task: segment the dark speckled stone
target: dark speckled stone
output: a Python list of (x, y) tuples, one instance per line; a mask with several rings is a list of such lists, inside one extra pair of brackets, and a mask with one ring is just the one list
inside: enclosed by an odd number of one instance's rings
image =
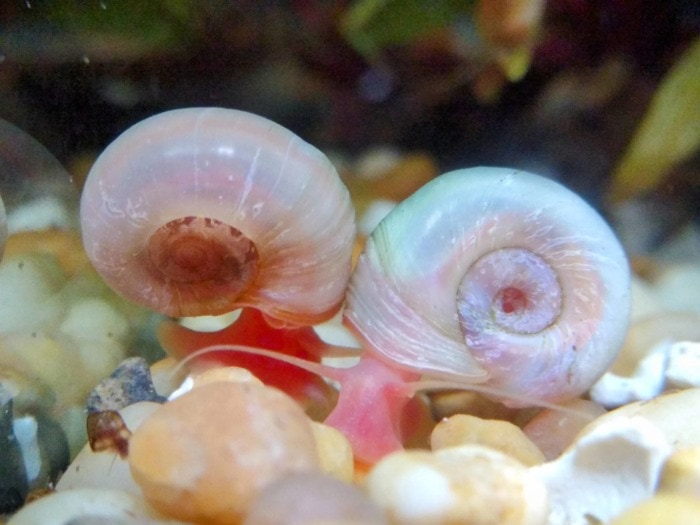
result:
[(108, 378), (101, 381), (89, 395), (87, 401), (87, 412), (91, 413), (109, 410), (117, 411), (129, 405), (142, 401), (164, 402), (167, 400), (157, 393), (153, 384), (148, 364), (146, 360), (140, 357), (131, 357), (123, 361)]

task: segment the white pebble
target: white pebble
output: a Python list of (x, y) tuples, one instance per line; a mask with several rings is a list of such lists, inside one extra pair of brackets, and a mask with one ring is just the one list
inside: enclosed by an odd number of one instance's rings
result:
[(368, 494), (383, 509), (393, 524), (410, 525), (468, 523), (472, 525), (544, 525), (548, 514), (547, 493), (543, 484), (518, 461), (498, 451), (479, 445), (463, 445), (439, 449), (433, 453), (423, 450), (410, 450), (393, 453), (379, 461), (368, 474), (365, 483)]
[(651, 423), (640, 417), (614, 419), (605, 424), (596, 426), (592, 431), (585, 433), (557, 460), (530, 468), (530, 472), (538, 478), (547, 486), (550, 496), (551, 512), (548, 525), (589, 525), (591, 521), (604, 523), (628, 508), (652, 495), (663, 463), (670, 452), (670, 447), (661, 431)]
[(685, 341), (672, 344), (669, 349), (668, 364), (666, 371), (667, 386), (673, 388), (683, 388), (700, 387), (700, 342), (691, 342)]
[(82, 519), (89, 518), (95, 521), (99, 519), (112, 523), (136, 523), (145, 521), (150, 524), (163, 523), (180, 523), (175, 521), (166, 521), (140, 498), (131, 494), (112, 490), (92, 489), (82, 489), (55, 493), (36, 500), (19, 511), (8, 521), (6, 525), (64, 525), (74, 522), (78, 523)]
[(455, 497), (451, 492), (449, 482), (445, 476), (433, 468), (423, 465), (416, 465), (413, 469), (406, 473), (397, 480), (391, 495), (393, 499), (392, 506), (398, 510), (398, 515), (404, 520), (419, 520), (425, 516), (438, 515), (455, 504)]
[(640, 360), (632, 376), (621, 376), (611, 372), (607, 372), (590, 388), (590, 396), (592, 400), (606, 407), (618, 407), (634, 401), (647, 400), (654, 398), (663, 391), (665, 383), (665, 373), (669, 344), (667, 340), (658, 345), (646, 356)]

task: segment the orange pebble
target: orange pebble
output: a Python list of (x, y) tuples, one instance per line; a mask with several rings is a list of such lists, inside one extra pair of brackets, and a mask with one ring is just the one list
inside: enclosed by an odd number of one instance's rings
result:
[(163, 513), (179, 520), (214, 524), (239, 523), (259, 491), (270, 483), (290, 472), (317, 470), (319, 461), (310, 421), (299, 406), (290, 398), (278, 390), (250, 383), (216, 382), (199, 387), (162, 406), (135, 431), (130, 441), (129, 461), (132, 474), (150, 504)]

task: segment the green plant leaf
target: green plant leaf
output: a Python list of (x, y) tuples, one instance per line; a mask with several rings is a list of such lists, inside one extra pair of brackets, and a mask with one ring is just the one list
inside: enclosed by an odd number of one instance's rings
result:
[(384, 47), (409, 42), (426, 33), (452, 23), (461, 16), (471, 16), (474, 0), (356, 0), (345, 13), (341, 21), (341, 31), (356, 50), (369, 59), (375, 58)]
[(656, 187), (674, 165), (686, 159), (700, 147), (700, 39), (697, 39), (688, 49), (666, 75), (654, 96), (646, 113), (623, 157), (613, 174), (611, 192), (612, 200), (623, 200), (643, 193)]
[(71, 32), (108, 35), (128, 39), (139, 43), (146, 48), (160, 48), (175, 45), (192, 36), (193, 30), (197, 27), (193, 19), (197, 11), (196, 7), (191, 0), (106, 0), (87, 2), (76, 0), (61, 0), (45, 4), (38, 4), (34, 11), (46, 15), (48, 19), (60, 27)]

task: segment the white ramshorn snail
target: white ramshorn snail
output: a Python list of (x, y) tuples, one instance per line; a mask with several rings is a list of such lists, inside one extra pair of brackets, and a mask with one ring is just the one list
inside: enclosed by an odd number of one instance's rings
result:
[(518, 396), (552, 402), (568, 399), (585, 392), (613, 361), (626, 331), (630, 301), (628, 264), (622, 248), (608, 225), (583, 199), (551, 180), (524, 172), (500, 168), (478, 168), (445, 173), (398, 206), (373, 233), (351, 279), (345, 314), (346, 323), (358, 334), (367, 349), (394, 366), (431, 377), (485, 385), (503, 390), (510, 404), (519, 405)]
[(346, 433), (359, 459), (372, 462), (401, 446), (400, 420), (407, 399), (419, 389), (457, 387), (492, 394), (512, 406), (546, 405), (576, 397), (586, 391), (611, 363), (619, 349), (626, 330), (630, 303), (628, 262), (614, 234), (601, 217), (579, 197), (553, 181), (531, 174), (503, 168), (477, 168), (450, 172), (429, 183), (394, 209), (373, 232), (351, 278), (344, 317), (345, 324), (359, 337), (365, 349), (358, 366), (330, 375), (342, 383), (338, 404), (326, 422)]
[(191, 108), (165, 112), (138, 123), (118, 137), (98, 158), (86, 181), (81, 202), (81, 221), (85, 248), (96, 269), (110, 286), (131, 300), (171, 316), (218, 314), (252, 305), (279, 322), (293, 324), (313, 324), (331, 317), (340, 307), (349, 275), (354, 234), (354, 213), (348, 194), (332, 165), (323, 154), (286, 129), (267, 119), (242, 111), (213, 108)]

